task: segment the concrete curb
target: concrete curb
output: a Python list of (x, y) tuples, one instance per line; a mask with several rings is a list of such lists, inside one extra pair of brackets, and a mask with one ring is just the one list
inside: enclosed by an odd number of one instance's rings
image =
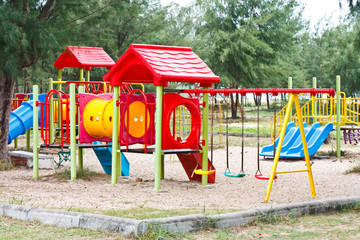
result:
[(193, 231), (207, 227), (226, 228), (232, 226), (245, 225), (259, 217), (274, 216), (287, 216), (285, 215), (299, 216), (307, 214), (317, 214), (332, 211), (338, 211), (354, 204), (360, 204), (360, 197), (348, 197), (335, 199), (319, 200), (297, 203), (286, 204), (238, 212), (214, 215), (208, 216), (200, 214), (165, 218), (141, 220), (108, 216), (104, 215), (56, 210), (38, 208), (19, 205), (0, 203), (0, 215), (8, 216), (16, 219), (25, 220), (36, 220), (44, 224), (55, 225), (61, 227), (81, 227), (106, 231), (112, 231), (121, 233), (125, 235), (140, 235), (152, 230), (165, 230), (172, 233), (184, 233)]

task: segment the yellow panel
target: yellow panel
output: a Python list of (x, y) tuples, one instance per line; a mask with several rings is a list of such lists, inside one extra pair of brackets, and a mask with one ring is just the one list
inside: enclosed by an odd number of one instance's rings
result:
[[(106, 136), (110, 138), (112, 138), (113, 120), (113, 99), (112, 99), (108, 101), (104, 107), (103, 116), (103, 128)], [(118, 128), (120, 132), (120, 111), (119, 113), (119, 117)]]
[[(127, 120), (128, 116), (128, 111), (129, 113), (129, 134), (134, 137), (139, 138), (145, 135), (145, 105), (143, 102), (139, 101), (134, 101), (136, 102), (131, 103), (128, 110), (125, 115), (125, 124), (126, 128), (128, 128), (128, 124)], [(147, 111), (147, 125), (146, 129), (148, 129), (150, 124), (150, 114), (148, 108)]]

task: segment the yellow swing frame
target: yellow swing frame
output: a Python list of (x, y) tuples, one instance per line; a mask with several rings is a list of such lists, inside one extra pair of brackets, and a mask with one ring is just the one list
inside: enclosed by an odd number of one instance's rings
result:
[[(316, 195), (313, 177), (308, 149), (306, 139), (303, 123), (302, 115), (299, 101), (297, 93), (291, 93), (289, 99), (286, 111), (284, 122), (281, 129), (280, 134), (278, 146), (274, 159), (272, 168), (269, 179), (265, 197), (263, 201), (268, 202), (273, 182), (275, 178), (276, 174), (291, 173), (303, 172), (307, 172), (308, 174), (312, 196), (312, 197), (316, 197)], [(306, 165), (307, 169), (303, 170), (284, 171), (280, 172), (276, 172), (277, 167), (284, 138), (285, 137), (286, 127), (289, 121), (292, 107), (293, 103), (295, 104), (296, 112), (298, 119), (298, 123), (300, 131), (303, 146)]]

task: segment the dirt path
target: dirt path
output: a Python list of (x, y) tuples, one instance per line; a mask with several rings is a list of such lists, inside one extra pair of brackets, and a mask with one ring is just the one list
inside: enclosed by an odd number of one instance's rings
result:
[[(0, 172), (0, 201), (8, 203), (19, 203), (36, 207), (70, 209), (70, 208), (107, 210), (114, 209), (127, 209), (137, 207), (147, 207), (164, 209), (193, 208), (235, 209), (239, 210), (268, 206), (286, 203), (360, 195), (360, 188), (357, 184), (360, 180), (360, 174), (352, 174), (344, 175), (345, 171), (355, 165), (358, 158), (356, 148), (340, 161), (333, 157), (322, 159), (315, 159), (312, 167), (317, 195), (314, 199), (311, 195), (307, 173), (281, 174), (274, 183), (268, 204), (263, 202), (268, 181), (255, 179), (254, 175), (257, 167), (256, 160), (256, 148), (247, 147), (244, 166), (247, 177), (238, 179), (224, 177), (223, 172), (226, 167), (225, 150), (219, 149), (214, 151), (214, 164), (217, 169), (216, 182), (211, 188), (203, 188), (199, 182), (190, 182), (177, 158), (166, 156), (165, 161), (165, 178), (161, 183), (162, 188), (168, 191), (160, 193), (153, 191), (154, 185), (154, 159), (153, 155), (125, 154), (130, 162), (130, 177), (126, 179), (119, 179), (117, 186), (110, 185), (110, 177), (106, 176), (92, 181), (77, 180), (73, 181), (58, 181), (45, 176), (54, 172), (53, 170), (40, 170), (40, 179), (35, 181), (32, 177), (32, 169), (17, 169), (10, 171)], [(92, 150), (86, 150), (84, 161), (84, 166), (92, 170), (104, 172)], [(305, 169), (305, 161), (279, 161), (278, 170), (288, 170)], [(230, 155), (231, 169), (236, 172), (240, 170), (240, 147), (230, 147)], [(269, 174), (272, 164), (272, 160), (261, 160), (261, 168), (264, 174)], [(329, 147), (324, 146), (322, 150), (327, 151)], [(60, 168), (70, 167), (68, 163)]]

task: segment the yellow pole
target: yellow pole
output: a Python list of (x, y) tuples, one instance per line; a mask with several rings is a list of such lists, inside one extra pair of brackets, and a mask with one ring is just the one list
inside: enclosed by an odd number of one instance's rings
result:
[(299, 127), (303, 146), (305, 159), (307, 168), (310, 185), (311, 190), (313, 198), (314, 197), (316, 197), (316, 195), (313, 177), (311, 167), (310, 159), (307, 145), (305, 133), (303, 123), (301, 114), (301, 110), (299, 101), (298, 96), (297, 94), (294, 94), (294, 100), (297, 114), (298, 114)]
[(90, 80), (90, 70), (86, 70), (86, 77), (85, 81), (89, 82)]
[(294, 96), (292, 93), (289, 98), (289, 101), (287, 106), (286, 111), (284, 122), (281, 129), (280, 134), (279, 142), (277, 146), (276, 153), (275, 155), (273, 164), (266, 192), (266, 195), (264, 201), (267, 202), (268, 202), (269, 199), (272, 186), (275, 176), (275, 174), (280, 155), (281, 150), (285, 134), (287, 125), (290, 117), (292, 106), (294, 100)]

